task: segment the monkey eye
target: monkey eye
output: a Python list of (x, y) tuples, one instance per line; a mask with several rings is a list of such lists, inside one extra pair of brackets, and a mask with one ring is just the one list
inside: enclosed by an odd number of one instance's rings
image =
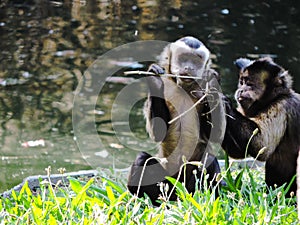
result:
[(241, 85), (246, 84), (248, 86), (252, 86), (253, 85), (253, 81), (252, 83), (248, 77), (242, 77), (241, 79), (240, 77), (240, 82), (239, 82)]
[(249, 87), (253, 87), (254, 85), (255, 84), (247, 79), (241, 79), (239, 83), (241, 85), (245, 85)]

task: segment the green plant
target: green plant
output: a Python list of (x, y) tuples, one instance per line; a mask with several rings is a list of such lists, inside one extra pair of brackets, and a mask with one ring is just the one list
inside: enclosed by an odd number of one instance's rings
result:
[(160, 207), (153, 207), (148, 197), (138, 198), (130, 194), (124, 184), (125, 178), (119, 179), (109, 177), (109, 172), (105, 172), (99, 177), (84, 181), (69, 177), (70, 185), (62, 188), (55, 185), (51, 185), (49, 181), (41, 181), (41, 191), (37, 194), (33, 194), (26, 183), (19, 193), (13, 192), (11, 198), (0, 198), (0, 224), (290, 224), (298, 224), (295, 198), (286, 198), (284, 194), (284, 186), (268, 190), (263, 180), (261, 172), (247, 168), (237, 169), (229, 173), (227, 169), (232, 169), (234, 165), (228, 166), (222, 178), (231, 184), (220, 189), (217, 196), (216, 189), (211, 189), (205, 181), (193, 195), (187, 192), (183, 184), (172, 178), (168, 178), (174, 186), (179, 197), (177, 201), (163, 201)]

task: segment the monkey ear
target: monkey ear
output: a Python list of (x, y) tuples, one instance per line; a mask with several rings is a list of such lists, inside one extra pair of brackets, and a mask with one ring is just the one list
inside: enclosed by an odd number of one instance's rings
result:
[(288, 89), (292, 88), (292, 85), (293, 81), (291, 76), (287, 70), (286, 70), (282, 67), (274, 62), (271, 58), (266, 57), (261, 59), (260, 58), (259, 62), (265, 62), (264, 67), (268, 72), (271, 76), (275, 86), (280, 87), (288, 88)]
[(171, 52), (170, 48), (171, 44), (168, 44), (164, 49), (160, 55), (159, 58), (159, 65), (164, 68), (167, 73), (170, 72), (170, 62), (172, 55), (171, 57)]
[(246, 58), (240, 58), (236, 60), (235, 59), (234, 63), (237, 67), (238, 69), (243, 70), (247, 67), (253, 63), (254, 62)]
[(280, 72), (274, 80), (275, 80), (275, 85), (278, 86), (282, 86), (286, 88), (292, 88), (292, 84), (293, 82), (292, 78), (288, 72), (289, 71), (284, 70)]

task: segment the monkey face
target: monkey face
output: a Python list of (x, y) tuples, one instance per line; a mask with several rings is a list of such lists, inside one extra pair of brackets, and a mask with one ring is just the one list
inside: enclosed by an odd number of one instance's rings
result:
[(239, 79), (239, 83), (238, 88), (235, 94), (235, 97), (241, 108), (246, 116), (253, 116), (257, 114), (262, 110), (266, 109), (272, 102), (281, 97), (289, 94), (292, 84), (292, 80), (289, 74), (280, 66), (273, 62), (271, 58), (265, 57), (267, 58), (261, 58), (254, 61), (249, 60), (243, 58), (236, 60), (235, 64), (240, 68)]
[(264, 71), (251, 71), (251, 69), (244, 69), (246, 70), (240, 72), (239, 83), (238, 88), (235, 94), (235, 97), (237, 101), (242, 108), (245, 112), (250, 109), (252, 105), (260, 100), (263, 96), (266, 90), (266, 86), (265, 82), (266, 80), (269, 76), (268, 72)]
[[(201, 77), (206, 66), (208, 62), (209, 56), (210, 54), (208, 50), (200, 41), (201, 45), (197, 46), (199, 48), (192, 48), (180, 39), (174, 43), (171, 44), (170, 49), (170, 72), (173, 74), (183, 76)], [(182, 79), (186, 82), (194, 80), (190, 79), (186, 79)]]

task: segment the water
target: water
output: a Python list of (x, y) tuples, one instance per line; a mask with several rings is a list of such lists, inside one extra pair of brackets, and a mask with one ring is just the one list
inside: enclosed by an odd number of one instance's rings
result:
[[(268, 55), (274, 57), (275, 61), (289, 70), (294, 77), (294, 88), (300, 92), (300, 70), (299, 65), (300, 54), (299, 1), (252, 1), (245, 4), (241, 1), (182, 1), (178, 0), (158, 1), (96, 1), (14, 1), (2, 0), (0, 4), (0, 32), (1, 38), (0, 47), (1, 51), (0, 78), (0, 192), (20, 182), (27, 175), (44, 174), (44, 169), (50, 164), (54, 173), (58, 168), (64, 167), (69, 171), (92, 168), (88, 159), (93, 159), (100, 167), (114, 166), (118, 168), (127, 168), (138, 153), (123, 145), (114, 135), (110, 119), (111, 106), (119, 92), (126, 84), (107, 83), (96, 101), (96, 108), (88, 114), (96, 123), (87, 125), (93, 127), (104, 144), (104, 149), (94, 144), (89, 151), (82, 152), (77, 146), (72, 125), (72, 114), (74, 93), (84, 73), (100, 55), (120, 45), (139, 40), (156, 40), (173, 41), (185, 35), (194, 35), (206, 44), (213, 54), (214, 66), (222, 76), (222, 90), (231, 97), (236, 87), (236, 70), (231, 62), (238, 57), (254, 57)], [(125, 132), (121, 134), (121, 142), (141, 147), (152, 146), (145, 133), (142, 112), (142, 98), (146, 95), (141, 92), (141, 101), (136, 104), (130, 115), (130, 127), (142, 141), (138, 142)], [(23, 147), (27, 142), (43, 139), (45, 146)], [(86, 144), (95, 139), (95, 132), (91, 132), (91, 140), (87, 136)], [(147, 67), (146, 63), (141, 63), (141, 71)]]

